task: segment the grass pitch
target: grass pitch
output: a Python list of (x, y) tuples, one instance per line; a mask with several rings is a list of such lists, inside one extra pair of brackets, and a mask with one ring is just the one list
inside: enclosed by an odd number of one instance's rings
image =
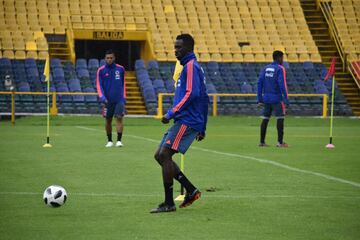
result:
[[(359, 155), (360, 123), (358, 119), (336, 119), (334, 137), (335, 149), (328, 150), (324, 147), (328, 140), (328, 120), (312, 118), (286, 118), (285, 139), (292, 146), (288, 149), (275, 149), (276, 138), (275, 119), (271, 120), (268, 130), (267, 142), (273, 146), (269, 148), (257, 148), (260, 118), (246, 117), (226, 117), (210, 118), (206, 141), (195, 143), (186, 155), (185, 171), (188, 176), (203, 192), (203, 198), (188, 208), (179, 210), (175, 213), (152, 215), (147, 212), (163, 200), (163, 192), (160, 168), (153, 159), (153, 154), (167, 126), (154, 119), (127, 119), (123, 141), (125, 147), (106, 149), (103, 121), (100, 117), (60, 117), (52, 119), (51, 140), (54, 148), (42, 148), (45, 138), (45, 117), (30, 117), (17, 120), (15, 128), (8, 122), (0, 122), (0, 239), (268, 239), (337, 239), (360, 239), (360, 159)], [(45, 188), (53, 183), (64, 186), (68, 192), (68, 201), (62, 208), (50, 209), (42, 202), (42, 194)], [(216, 191), (207, 193), (207, 189)]]

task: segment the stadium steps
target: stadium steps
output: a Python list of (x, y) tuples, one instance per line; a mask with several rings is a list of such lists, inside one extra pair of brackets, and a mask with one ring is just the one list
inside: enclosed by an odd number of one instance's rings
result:
[(71, 60), (71, 56), (70, 49), (67, 43), (66, 39), (66, 35), (56, 34), (47, 34), (45, 35), (46, 37), (48, 42), (49, 52), (50, 58), (57, 58), (61, 60), (63, 62)]
[(147, 113), (144, 101), (141, 94), (139, 86), (134, 72), (128, 71), (126, 73), (126, 88), (127, 100), (126, 105), (127, 113), (130, 114), (147, 114)]
[(331, 61), (332, 57), (336, 57), (337, 61), (336, 66), (336, 71), (335, 75), (338, 87), (347, 100), (352, 109), (354, 115), (360, 116), (360, 94), (358, 88), (355, 83), (352, 77), (347, 69), (343, 70), (342, 62), (334, 41), (332, 40), (327, 23), (320, 9), (317, 8), (316, 4), (316, 0), (300, 0), (304, 15), (308, 25), (323, 61), (323, 63), (329, 68)]

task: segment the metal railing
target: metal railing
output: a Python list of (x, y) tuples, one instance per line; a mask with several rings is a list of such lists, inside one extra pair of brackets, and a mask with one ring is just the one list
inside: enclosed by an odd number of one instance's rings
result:
[[(212, 97), (212, 116), (218, 116), (218, 109), (217, 111), (218, 103), (218, 97), (254, 97), (258, 96), (255, 94), (251, 94), (231, 93), (215, 93), (213, 94), (209, 94), (210, 97)], [(327, 117), (328, 109), (327, 102), (328, 104), (328, 95), (326, 94), (289, 94), (289, 97), (322, 97), (322, 118), (326, 118)], [(158, 111), (156, 117), (157, 118), (161, 118), (163, 115), (163, 97), (166, 96), (174, 96), (174, 94), (172, 93), (159, 93), (158, 96)]]
[[(57, 100), (56, 96), (98, 96), (98, 93), (70, 92), (52, 92), (50, 93), (52, 100), (50, 110), (50, 115), (54, 116), (58, 115)], [(16, 114), (15, 103), (16, 101), (15, 96), (18, 95), (46, 96), (47, 96), (47, 92), (18, 92), (15, 91), (11, 92), (0, 92), (0, 95), (11, 95), (11, 120), (14, 125), (15, 119)], [(212, 116), (218, 116), (218, 97), (256, 97), (256, 94), (227, 93), (217, 93), (215, 94), (209, 94), (210, 97), (212, 97), (212, 105), (213, 107), (212, 112)], [(322, 118), (327, 118), (328, 108), (327, 104), (328, 102), (328, 96), (325, 94), (289, 94), (289, 97), (322, 97)], [(174, 93), (159, 93), (158, 96), (158, 110), (156, 118), (161, 118), (163, 115), (163, 97), (168, 96), (174, 96)]]
[[(91, 96), (98, 96), (98, 94), (97, 93), (93, 93), (75, 92), (77, 93), (71, 92), (50, 92), (50, 93), (52, 100), (50, 110), (50, 115), (55, 116), (58, 114), (57, 101), (56, 95), (63, 96)], [(0, 92), (0, 95), (10, 95), (11, 97), (11, 121), (14, 125), (15, 121), (16, 110), (15, 107), (15, 96), (18, 95), (22, 95), (43, 96), (47, 96), (47, 92), (18, 92), (14, 91), (10, 92), (2, 91), (4, 92)]]
[(333, 38), (343, 64), (343, 70), (345, 71), (347, 63), (347, 57), (339, 36), (339, 29), (336, 23), (332, 10), (332, 8), (329, 1), (320, 1), (319, 0), (318, 5), (322, 12), (329, 27), (330, 33), (332, 37)]

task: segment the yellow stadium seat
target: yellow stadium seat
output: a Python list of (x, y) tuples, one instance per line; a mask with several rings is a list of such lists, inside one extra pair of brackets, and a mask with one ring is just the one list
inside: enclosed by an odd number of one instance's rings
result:
[(257, 53), (256, 55), (255, 53), (254, 60), (256, 62), (266, 62), (266, 60), (265, 55), (261, 53)]
[(221, 62), (222, 60), (222, 58), (220, 54), (218, 53), (212, 53), (211, 55), (211, 59), (212, 61), (216, 61)]
[(22, 38), (17, 38), (19, 39), (13, 39), (13, 45), (15, 50), (23, 50), (21, 51), (25, 50), (25, 46), (24, 42)]
[(25, 51), (17, 50), (19, 51), (15, 51), (15, 57), (14, 55), (15, 59), (21, 60), (24, 60), (26, 57)]
[(3, 38), (2, 41), (2, 49), (5, 50), (13, 50), (14, 48), (13, 43), (11, 38)]
[(233, 53), (233, 61), (238, 62), (243, 62), (243, 55), (239, 53), (235, 53), (234, 55)]
[(254, 55), (251, 53), (245, 53), (247, 54), (243, 54), (243, 58), (245, 62), (254, 62), (255, 60), (254, 59)]
[(38, 54), (38, 59), (43, 60), (45, 60), (47, 58), (48, 54), (48, 52), (46, 51), (39, 51)]
[(287, 60), (290, 62), (298, 62), (299, 61), (298, 57), (296, 53), (289, 53), (291, 54), (286, 54), (287, 56)]
[(156, 53), (156, 54), (158, 62), (159, 61), (167, 61), (168, 60), (167, 55), (165, 52), (160, 52)]
[(199, 56), (199, 61), (203, 62), (207, 62), (211, 60), (210, 55), (209, 53), (200, 53)]
[(14, 57), (14, 53), (13, 50), (5, 50), (4, 52), (3, 50), (2, 57), (12, 59), (14, 59), (15, 55)]
[(233, 61), (232, 54), (230, 53), (223, 53), (222, 56), (222, 61), (225, 62), (232, 62)]
[(36, 42), (32, 41), (28, 41), (27, 43), (26, 41), (26, 50), (29, 51), (36, 51), (37, 49), (37, 47)]
[(321, 55), (318, 53), (313, 53), (312, 55), (311, 53), (310, 60), (313, 62), (320, 62), (318, 63), (322, 62)]
[(38, 56), (36, 51), (27, 51), (26, 54), (26, 58), (29, 58), (38, 59)]

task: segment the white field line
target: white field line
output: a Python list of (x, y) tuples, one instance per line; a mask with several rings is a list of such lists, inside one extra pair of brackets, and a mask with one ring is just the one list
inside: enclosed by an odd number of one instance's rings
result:
[[(245, 159), (258, 162), (265, 164), (272, 165), (276, 167), (299, 173), (316, 176), (329, 180), (353, 186), (359, 188), (360, 188), (360, 183), (351, 181), (325, 174), (313, 171), (306, 170), (294, 167), (274, 161), (266, 159), (258, 158), (246, 155), (245, 155), (230, 153), (219, 151), (204, 148), (196, 147), (190, 147), (193, 149), (209, 153), (220, 155), (237, 158)], [(160, 140), (157, 140), (134, 135), (126, 135), (126, 136), (147, 141), (152, 142), (159, 143)], [(77, 128), (93, 131), (99, 131), (101, 130), (81, 126), (77, 126)]]
[[(332, 196), (328, 195), (329, 196), (321, 195), (258, 195), (254, 194), (234, 195), (223, 195), (208, 193), (203, 194), (204, 198), (233, 199), (245, 199), (278, 198), (283, 198), (292, 199), (290, 198), (299, 199), (360, 199), (360, 196), (348, 196), (336, 195)], [(142, 194), (120, 193), (76, 193), (78, 192), (71, 193), (71, 192), (67, 194), (71, 196), (88, 197), (110, 197), (125, 198), (130, 197), (153, 198), (158, 197), (163, 193), (155, 194)], [(39, 192), (0, 192), (0, 196), (2, 195), (6, 196), (7, 195), (27, 195), (40, 196), (43, 194)]]

